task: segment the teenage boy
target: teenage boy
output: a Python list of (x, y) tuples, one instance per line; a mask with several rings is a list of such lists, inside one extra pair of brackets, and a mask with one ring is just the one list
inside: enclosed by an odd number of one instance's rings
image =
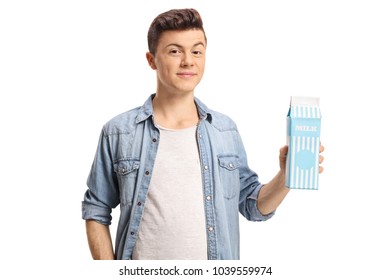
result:
[[(200, 13), (193, 9), (169, 10), (159, 15), (151, 24), (148, 34), (149, 51), (146, 56), (149, 65), (157, 74), (157, 92), (151, 95), (143, 105), (113, 118), (103, 127), (96, 154), (87, 183), (88, 187), (84, 197), (82, 215), (86, 221), (87, 235), (92, 257), (98, 259), (239, 259), (239, 212), (250, 221), (265, 221), (272, 216), (289, 191), (285, 184), (285, 175), (287, 146), (282, 147), (279, 154), (280, 168), (275, 177), (267, 184), (261, 184), (256, 173), (248, 167), (246, 153), (235, 123), (228, 117), (210, 109), (194, 96), (194, 91), (204, 74), (207, 42)], [(110, 234), (111, 211), (120, 203), (120, 215), (114, 251)]]

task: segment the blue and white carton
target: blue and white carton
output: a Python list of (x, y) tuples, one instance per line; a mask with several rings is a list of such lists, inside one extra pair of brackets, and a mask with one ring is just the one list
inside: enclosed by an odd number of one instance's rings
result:
[(290, 108), (287, 117), (287, 144), (289, 147), (287, 156), (286, 179), (286, 186), (292, 189), (305, 189), (318, 190), (319, 180), (319, 159), (320, 139), (321, 117), (319, 102), (319, 98), (292, 96), (290, 102)]

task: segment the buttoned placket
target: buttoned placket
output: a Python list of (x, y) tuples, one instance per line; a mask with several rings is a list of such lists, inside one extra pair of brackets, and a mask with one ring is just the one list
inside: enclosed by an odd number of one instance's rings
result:
[[(145, 203), (147, 195), (148, 187), (150, 184), (152, 167), (154, 163), (156, 157), (159, 141), (159, 131), (154, 130), (152, 134), (151, 140), (149, 157), (155, 159), (153, 160), (149, 160), (149, 165), (145, 166), (145, 170), (143, 175), (142, 184), (140, 190), (138, 194), (136, 206), (133, 213), (130, 217), (134, 217), (130, 222), (127, 241), (126, 242), (125, 249), (127, 246), (127, 250), (124, 252), (131, 252), (130, 248), (135, 246), (136, 240), (141, 222), (142, 214), (144, 210)], [(131, 255), (127, 256), (126, 255), (126, 259), (131, 259)], [(136, 229), (136, 224), (138, 226)]]
[(214, 209), (213, 192), (211, 176), (211, 172), (208, 158), (207, 153), (204, 142), (206, 137), (202, 133), (202, 128), (204, 125), (204, 120), (201, 120), (198, 126), (197, 133), (197, 139), (201, 165), (202, 167), (202, 172), (203, 188), (205, 200), (205, 212), (206, 224), (208, 255), (208, 259), (217, 259), (217, 249), (215, 227), (215, 218)]

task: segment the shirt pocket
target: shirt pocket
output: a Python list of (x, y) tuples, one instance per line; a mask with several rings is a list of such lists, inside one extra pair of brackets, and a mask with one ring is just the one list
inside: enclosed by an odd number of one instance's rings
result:
[(119, 159), (114, 164), (114, 170), (117, 175), (119, 185), (120, 195), (120, 200), (122, 204), (126, 205), (131, 203), (133, 199), (134, 191), (136, 183), (140, 162), (139, 160), (131, 159)]
[(231, 199), (238, 195), (240, 188), (240, 179), (239, 168), (241, 164), (238, 155), (218, 155), (219, 170), (220, 180), (222, 185), (221, 187), (223, 191), (224, 197), (228, 199)]

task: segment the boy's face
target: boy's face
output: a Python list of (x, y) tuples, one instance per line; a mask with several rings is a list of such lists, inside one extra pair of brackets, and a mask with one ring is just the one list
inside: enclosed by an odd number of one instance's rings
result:
[(156, 70), (157, 76), (157, 87), (158, 93), (169, 94), (181, 94), (192, 93), (200, 81), (203, 75), (205, 67), (205, 63), (206, 41), (205, 36), (202, 30), (194, 29), (182, 31), (165, 31), (161, 36), (157, 46), (155, 55), (147, 53), (148, 62), (152, 69)]

